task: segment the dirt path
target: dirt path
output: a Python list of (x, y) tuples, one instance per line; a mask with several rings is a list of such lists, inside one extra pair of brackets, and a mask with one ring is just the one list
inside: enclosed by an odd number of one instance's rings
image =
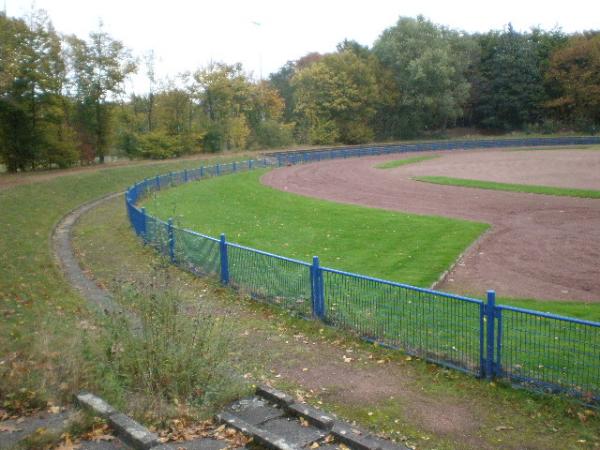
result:
[[(440, 175), (454, 176), (452, 169), (462, 168), (461, 176), (467, 178), (488, 179), (487, 174), (497, 173), (498, 161), (484, 161), (491, 152), (472, 152), (439, 152), (443, 157), (413, 165), (408, 165), (389, 170), (375, 169), (374, 165), (383, 161), (413, 157), (414, 154), (328, 161), (314, 164), (293, 166), (271, 171), (261, 178), (264, 184), (286, 191), (346, 203), (358, 204), (420, 214), (438, 215), (490, 223), (493, 227), (458, 262), (438, 288), (482, 297), (487, 289), (494, 289), (502, 296), (525, 298), (600, 301), (600, 200), (506, 192), (437, 185), (414, 181), (409, 178), (416, 175)], [(536, 164), (540, 172), (536, 178), (543, 179), (541, 172), (558, 172), (560, 166), (545, 167), (541, 157)], [(506, 176), (519, 172), (520, 163), (515, 162), (503, 170)], [(585, 152), (592, 155), (595, 162), (589, 166), (592, 172), (595, 164), (600, 164), (600, 152)], [(528, 152), (495, 152), (522, 158)], [(460, 159), (467, 157), (470, 161), (470, 168), (467, 172)], [(575, 173), (571, 178), (572, 183), (581, 183), (582, 176)], [(598, 176), (590, 176), (585, 187), (598, 182)], [(563, 185), (569, 186), (568, 178)]]

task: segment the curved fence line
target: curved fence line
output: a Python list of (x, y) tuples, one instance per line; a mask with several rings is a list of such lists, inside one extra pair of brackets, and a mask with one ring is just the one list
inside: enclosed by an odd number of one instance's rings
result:
[(136, 204), (151, 192), (205, 178), (261, 168), (275, 167), (340, 158), (423, 151), (592, 144), (600, 144), (600, 137), (565, 137), (558, 138), (452, 141), (384, 146), (327, 149), (269, 154), (267, 158), (215, 165), (165, 174), (140, 181), (129, 188), (125, 195), (129, 220), (136, 233), (144, 242), (170, 258), (172, 263), (197, 275), (218, 276), (221, 282), (258, 300), (284, 308), (301, 317), (320, 320), (329, 325), (356, 333), (364, 339), (395, 348), (435, 363), (481, 377), (504, 378), (533, 388), (556, 392), (568, 392), (590, 401), (600, 401), (600, 323), (582, 320), (496, 304), (494, 291), (488, 291), (486, 301), (417, 287), (320, 266), (318, 256), (309, 263), (228, 242), (223, 234), (217, 238), (175, 226), (172, 220), (164, 221), (150, 215)]

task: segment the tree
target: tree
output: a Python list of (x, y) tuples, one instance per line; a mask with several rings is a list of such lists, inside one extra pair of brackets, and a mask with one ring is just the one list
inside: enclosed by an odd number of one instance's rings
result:
[(199, 102), (209, 121), (209, 127), (207, 135), (207, 140), (212, 150), (239, 148), (245, 148), (250, 131), (247, 121), (246, 113), (251, 109), (250, 98), (251, 84), (244, 72), (241, 64), (228, 65), (221, 63), (214, 63), (194, 73), (193, 78), (196, 84), (193, 89), (195, 97)]
[(295, 112), (301, 122), (300, 126), (304, 132), (306, 141), (317, 144), (329, 144), (339, 141), (346, 143), (356, 143), (370, 141), (373, 137), (371, 123), (376, 111), (375, 107), (380, 98), (376, 72), (377, 64), (365, 57), (360, 56), (350, 49), (333, 54), (327, 55), (297, 72), (292, 79), (292, 85), (295, 90)]
[(523, 34), (515, 31), (510, 24), (505, 31), (491, 31), (478, 37), (480, 49), (480, 58), (472, 80), (473, 87), (471, 100), (473, 111), (473, 118), (476, 124), (488, 128), (503, 130), (519, 129), (527, 124), (539, 122), (542, 116), (541, 106), (545, 96), (542, 73), (542, 50), (530, 34)]
[(120, 41), (115, 40), (101, 30), (91, 33), (87, 42), (74, 36), (67, 38), (70, 48), (69, 55), (71, 60), (72, 78), (78, 110), (78, 118), (80, 135), (83, 142), (90, 145), (95, 155), (99, 157), (100, 163), (103, 163), (109, 146), (111, 135), (111, 101), (123, 92), (123, 83), (128, 75), (136, 71), (136, 65), (129, 52)]
[(61, 41), (44, 11), (33, 11), (28, 18), (28, 25), (24, 20), (8, 18), (4, 15), (0, 15), (0, 85), (0, 157), (10, 171), (23, 170), (40, 165), (48, 167), (54, 164), (64, 167), (71, 165), (75, 158), (73, 134), (67, 121), (68, 106), (64, 104), (61, 92), (65, 81), (65, 65), (61, 51)]
[(572, 36), (565, 47), (554, 52), (551, 56), (547, 78), (556, 84), (559, 94), (556, 98), (547, 102), (546, 106), (552, 110), (560, 117), (566, 117), (578, 126), (596, 131), (600, 125), (600, 35), (599, 33)]
[(374, 44), (373, 51), (385, 67), (390, 69), (395, 80), (396, 99), (392, 107), (381, 109), (380, 116), (387, 116), (387, 126), (383, 133), (389, 137), (411, 137), (425, 130), (444, 129), (462, 115), (464, 105), (467, 99), (470, 87), (465, 75), (470, 59), (472, 47), (469, 40), (459, 33), (434, 24), (420, 16), (416, 19), (401, 17), (395, 26), (385, 30)]

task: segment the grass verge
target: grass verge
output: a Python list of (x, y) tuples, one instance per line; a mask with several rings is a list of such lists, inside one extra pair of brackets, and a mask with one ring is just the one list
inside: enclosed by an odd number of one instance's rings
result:
[(412, 164), (428, 160), (434, 159), (439, 157), (439, 155), (428, 155), (416, 157), (390, 161), (376, 165), (375, 168), (382, 169), (389, 169), (399, 167), (405, 165)]
[[(95, 316), (89, 312), (84, 301), (66, 283), (52, 255), (49, 240), (53, 227), (67, 212), (81, 204), (112, 192), (117, 192), (139, 179), (174, 170), (196, 167), (207, 162), (196, 160), (156, 164), (152, 163), (74, 173), (53, 179), (0, 190), (0, 225), (3, 231), (0, 235), (0, 315), (2, 322), (0, 334), (0, 408), (19, 414), (44, 407), (49, 399), (55, 403), (70, 402), (72, 394), (82, 388), (95, 389), (99, 387), (94, 375), (94, 366), (98, 369), (95, 361), (91, 360), (92, 368), (84, 358), (81, 335), (97, 327)], [(107, 398), (122, 406), (126, 405), (127, 395), (117, 399), (114, 392)], [(212, 160), (224, 161), (223, 156)]]
[(454, 178), (439, 176), (422, 176), (413, 178), (416, 180), (429, 183), (445, 185), (504, 191), (540, 194), (558, 196), (563, 196), (585, 198), (600, 198), (600, 190), (582, 189), (532, 185), (503, 183), (480, 180)]
[(428, 287), (446, 270), (467, 246), (489, 227), (485, 224), (437, 217), (401, 213), (325, 201), (287, 193), (262, 185), (259, 180), (264, 169), (231, 176), (219, 177), (185, 185), (159, 193), (145, 204), (149, 213), (164, 219), (172, 217), (183, 226), (214, 236), (224, 232), (230, 241), (293, 258), (310, 261), (313, 255), (320, 255), (322, 265), (419, 286)]

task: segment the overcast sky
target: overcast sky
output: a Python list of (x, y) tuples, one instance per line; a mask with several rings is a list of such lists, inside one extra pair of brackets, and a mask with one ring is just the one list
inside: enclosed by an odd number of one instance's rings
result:
[[(113, 37), (120, 40), (139, 57), (153, 48), (156, 56), (157, 73), (160, 77), (198, 68), (211, 61), (242, 62), (246, 70), (252, 72), (255, 78), (266, 77), (289, 60), (294, 60), (311, 51), (326, 52), (335, 50), (335, 45), (347, 37), (370, 47), (384, 29), (395, 24), (399, 16), (416, 17), (419, 13), (439, 24), (470, 32), (501, 29), (510, 21), (517, 30), (527, 30), (534, 26), (550, 29), (559, 25), (566, 33), (600, 28), (600, 8), (596, 0), (547, 1), (509, 0), (500, 1), (470, 0), (437, 1), (427, 0), (371, 0), (367, 1), (335, 0), (257, 1), (229, 0), (190, 1), (177, 0), (35, 0), (33, 7), (47, 10), (58, 32), (86, 37), (91, 30), (96, 30), (101, 19), (105, 30)], [(24, 16), (31, 8), (32, 0), (0, 0), (5, 3), (8, 16)], [(129, 88), (139, 92), (146, 90), (142, 75), (134, 80)]]

